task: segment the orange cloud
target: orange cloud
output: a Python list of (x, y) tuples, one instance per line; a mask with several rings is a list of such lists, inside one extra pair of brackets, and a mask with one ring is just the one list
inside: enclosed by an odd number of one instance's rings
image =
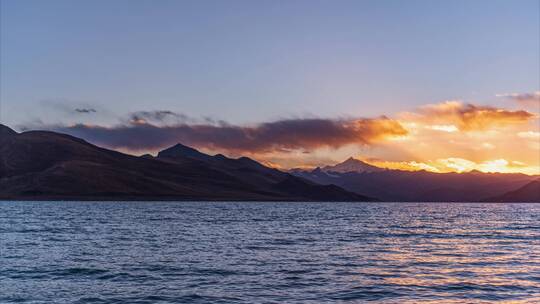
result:
[(528, 131), (525, 131), (517, 133), (518, 137), (522, 138), (533, 139), (540, 140), (540, 132)]
[(428, 105), (421, 107), (418, 112), (408, 117), (424, 122), (435, 124), (429, 127), (432, 129), (450, 132), (458, 129), (461, 131), (481, 131), (496, 127), (502, 127), (511, 124), (525, 123), (536, 117), (534, 114), (523, 110), (514, 111), (487, 106), (479, 106), (458, 101), (448, 101), (443, 103)]

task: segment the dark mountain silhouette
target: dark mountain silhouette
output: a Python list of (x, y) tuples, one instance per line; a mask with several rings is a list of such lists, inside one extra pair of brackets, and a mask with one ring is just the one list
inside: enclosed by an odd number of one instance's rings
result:
[[(187, 158), (192, 158), (202, 161), (209, 166), (217, 170), (233, 176), (244, 183), (254, 186), (266, 185), (264, 189), (271, 192), (275, 191), (288, 193), (297, 196), (307, 197), (310, 200), (333, 200), (332, 197), (337, 196), (343, 196), (343, 189), (333, 185), (325, 185), (323, 191), (321, 191), (321, 186), (315, 183), (275, 169), (267, 167), (247, 157), (241, 157), (237, 159), (229, 158), (221, 154), (211, 156), (201, 153), (198, 151), (182, 145), (177, 145), (159, 153), (157, 158), (169, 162), (182, 162)], [(375, 200), (373, 199), (362, 196), (364, 200)], [(167, 153), (162, 152), (167, 151)]]
[(540, 202), (540, 179), (532, 181), (521, 187), (517, 189), (498, 196), (487, 199), (485, 201), (496, 202)]
[(174, 158), (178, 157), (185, 158), (189, 158), (197, 160), (208, 160), (212, 158), (212, 156), (202, 153), (195, 149), (181, 144), (180, 143), (161, 151), (158, 153), (158, 157), (165, 158)]
[(58, 133), (43, 131), (33, 131), (18, 133), (0, 124), (0, 199), (31, 199), (136, 200), (288, 200), (362, 201), (371, 199), (367, 197), (346, 191), (336, 186), (321, 185), (274, 169), (268, 168), (248, 158), (231, 159), (222, 155), (210, 156), (191, 148), (180, 144), (160, 152), (156, 158), (149, 155), (136, 157), (98, 147), (78, 138)]
[(10, 136), (15, 135), (18, 133), (16, 132), (10, 128), (4, 125), (0, 124), (0, 140), (9, 138), (7, 137)]
[(415, 201), (426, 202), (430, 201), (443, 202), (452, 202), (483, 201), (489, 197), (495, 197), (523, 186), (538, 177), (520, 174), (482, 173), (478, 171), (474, 171), (467, 173), (435, 173), (424, 171), (383, 170), (372, 172), (348, 172), (342, 173), (318, 168), (311, 171), (293, 169), (291, 173), (320, 184), (333, 184), (350, 191), (363, 194), (372, 197), (376, 197), (383, 201)]

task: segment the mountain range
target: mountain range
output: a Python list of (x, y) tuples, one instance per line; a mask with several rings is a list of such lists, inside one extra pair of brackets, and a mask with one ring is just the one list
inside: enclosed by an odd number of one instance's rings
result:
[(406, 171), (383, 169), (352, 158), (336, 165), (309, 170), (295, 169), (285, 172), (265, 166), (248, 157), (230, 158), (221, 154), (209, 155), (187, 146), (178, 144), (159, 152), (157, 156), (145, 155), (138, 157), (99, 147), (73, 136), (47, 131), (31, 131), (18, 133), (6, 126), (0, 124), (0, 199), (35, 200), (227, 200), (250, 201), (428, 201), (442, 202), (483, 201), (510, 202), (540, 202), (540, 177), (521, 174), (483, 173), (476, 171), (465, 173), (435, 173), (424, 171)]
[(222, 155), (211, 156), (200, 152), (192, 148), (179, 144), (162, 151), (155, 157), (148, 155), (137, 157), (98, 147), (78, 138), (63, 134), (45, 131), (31, 131), (18, 133), (4, 125), (0, 125), (0, 199), (45, 200), (246, 200), (293, 201), (370, 201), (374, 199), (344, 190), (334, 185), (321, 185), (291, 174), (267, 167), (251, 159), (244, 157), (237, 159), (228, 158)]
[(508, 192), (498, 196), (487, 199), (486, 201), (495, 202), (540, 202), (540, 179), (532, 181), (521, 187), (513, 191)]
[(465, 173), (436, 173), (425, 171), (407, 171), (378, 168), (356, 159), (350, 158), (344, 162), (333, 166), (327, 166), (310, 170), (294, 169), (289, 171), (293, 174), (320, 184), (333, 184), (353, 192), (377, 198), (383, 201), (439, 202), (476, 202), (485, 201), (508, 202), (540, 202), (540, 177), (521, 174), (484, 173), (477, 171), (473, 171)]

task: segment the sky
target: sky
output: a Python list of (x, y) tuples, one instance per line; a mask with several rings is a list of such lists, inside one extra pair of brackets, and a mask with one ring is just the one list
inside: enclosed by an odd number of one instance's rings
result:
[(476, 170), (487, 172), (520, 172), (540, 175), (540, 0), (413, 1), (384, 0), (380, 1), (142, 1), (70, 1), (0, 0), (0, 121), (16, 130), (43, 129), (68, 133), (102, 146), (133, 154), (154, 153), (177, 142), (189, 144), (209, 153), (222, 153), (234, 157), (246, 155), (278, 168), (311, 167), (339, 162), (351, 156), (385, 167), (442, 172)]

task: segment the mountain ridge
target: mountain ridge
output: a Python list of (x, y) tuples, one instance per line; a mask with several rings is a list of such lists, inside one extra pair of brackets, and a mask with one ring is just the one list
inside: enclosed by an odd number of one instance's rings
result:
[[(221, 156), (210, 156), (181, 144), (165, 149), (155, 157), (148, 155), (138, 157), (99, 147), (73, 136), (47, 131), (30, 131), (18, 133), (0, 124), (0, 199), (37, 200), (183, 200), (306, 201), (320, 200), (331, 201), (365, 201), (374, 199), (331, 186), (318, 184), (265, 166), (247, 158), (231, 159)], [(293, 191), (280, 182), (293, 179), (297, 186)]]
[(428, 202), (432, 201), (441, 202), (482, 202), (489, 198), (494, 198), (507, 192), (513, 191), (539, 177), (537, 176), (530, 176), (518, 173), (485, 173), (475, 170), (465, 173), (436, 173), (423, 170), (417, 171), (410, 171), (387, 169), (374, 172), (357, 172), (351, 171), (343, 173), (332, 171), (326, 171), (319, 168), (311, 170), (294, 169), (290, 171), (294, 175), (299, 176), (320, 184), (333, 184), (350, 191), (378, 198), (383, 201), (389, 201)]
[(489, 198), (484, 201), (489, 202), (540, 202), (540, 178), (528, 183), (519, 188), (505, 193), (501, 195)]

